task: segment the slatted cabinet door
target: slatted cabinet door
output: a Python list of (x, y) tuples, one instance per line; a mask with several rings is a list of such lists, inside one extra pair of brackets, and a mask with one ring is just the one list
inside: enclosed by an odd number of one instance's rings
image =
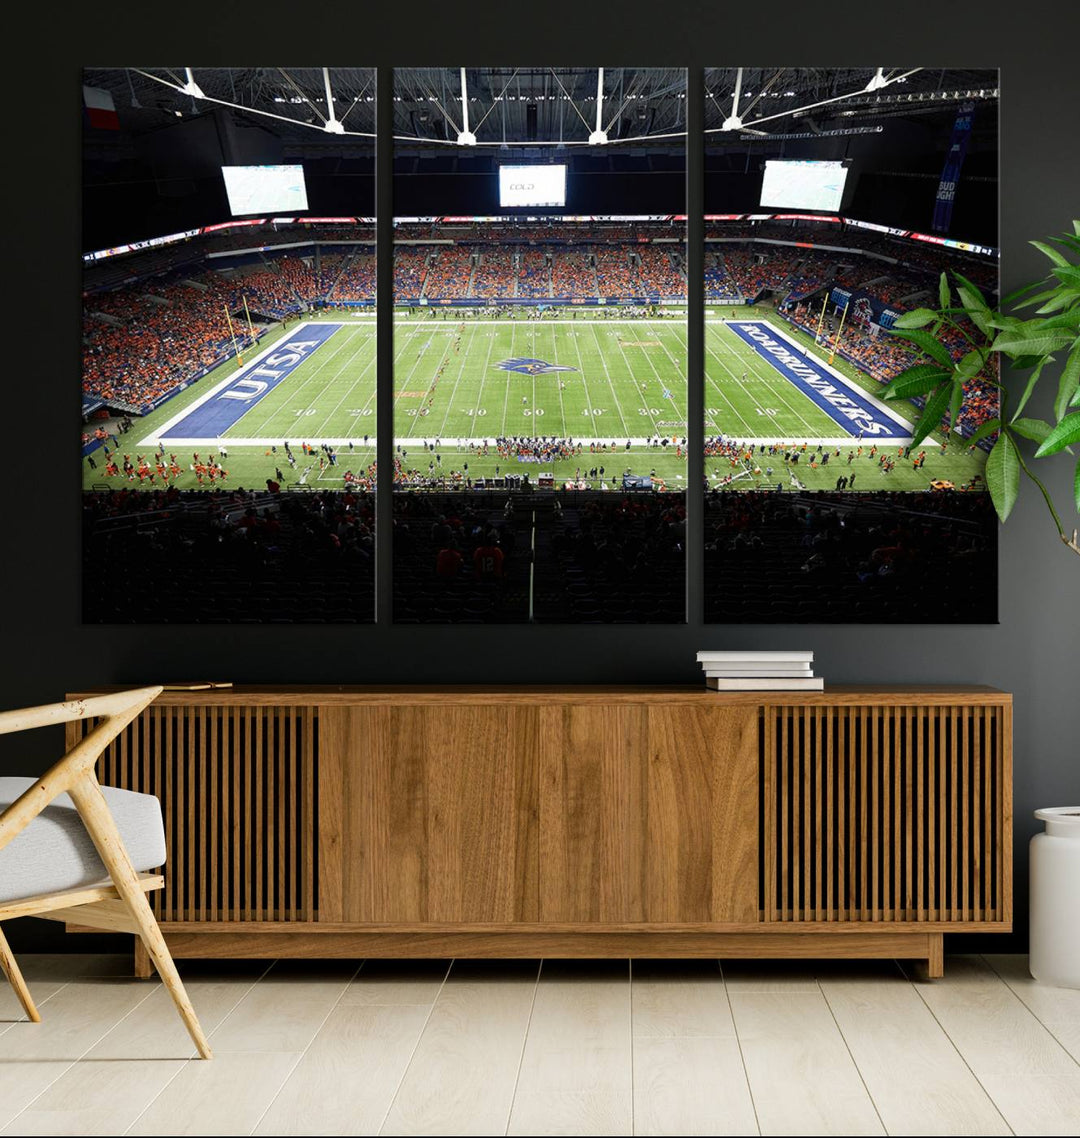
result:
[[(101, 783), (156, 795), (161, 800), (166, 838), (165, 888), (148, 895), (159, 922), (309, 922), (318, 919), (317, 874), (317, 725), (314, 708), (294, 705), (171, 705), (160, 701), (150, 706), (109, 746), (98, 767)], [(90, 722), (68, 724), (68, 746), (92, 728)]]
[(766, 850), (761, 901), (767, 922), (888, 922), (986, 925), (1011, 922), (1010, 898), (1011, 800), (1007, 705), (951, 705), (857, 704), (840, 707), (806, 704), (770, 707), (766, 715), (761, 826)]

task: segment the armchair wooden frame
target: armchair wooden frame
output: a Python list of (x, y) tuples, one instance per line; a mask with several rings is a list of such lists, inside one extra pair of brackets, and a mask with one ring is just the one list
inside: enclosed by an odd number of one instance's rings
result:
[[(160, 874), (136, 873), (97, 780), (95, 767), (104, 750), (163, 690), (159, 685), (90, 698), (0, 713), (0, 735), (44, 726), (94, 718), (101, 721), (9, 807), (0, 814), (0, 849), (7, 845), (59, 795), (69, 794), (112, 882), (0, 903), (0, 921), (22, 916), (35, 916), (139, 935), (202, 1059), (213, 1056), (145, 894), (165, 883)], [(15, 991), (30, 1021), (39, 1022), (41, 1018), (6, 940), (0, 928), (0, 967)]]

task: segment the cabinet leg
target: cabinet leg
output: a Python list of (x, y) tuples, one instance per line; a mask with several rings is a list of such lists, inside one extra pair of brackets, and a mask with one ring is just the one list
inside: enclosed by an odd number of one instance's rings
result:
[(930, 980), (943, 978), (944, 972), (943, 934), (928, 934), (929, 950), (927, 965), (927, 975)]
[(149, 954), (141, 938), (136, 935), (134, 951), (134, 976), (139, 979), (149, 979), (153, 973)]

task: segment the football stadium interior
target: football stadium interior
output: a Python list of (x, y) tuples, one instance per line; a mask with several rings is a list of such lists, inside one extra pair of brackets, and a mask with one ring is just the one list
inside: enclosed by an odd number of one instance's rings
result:
[[(687, 78), (681, 68), (395, 68), (393, 75), (393, 397), (394, 555), (395, 621), (675, 621), (683, 619), (688, 451), (704, 448), (707, 605), (711, 620), (808, 620), (818, 577), (844, 582), (812, 619), (903, 620), (925, 574), (945, 560), (960, 574), (994, 539), (981, 487), (985, 448), (968, 440), (995, 411), (994, 376), (972, 376), (955, 422), (947, 416), (917, 448), (909, 445), (922, 400), (886, 402), (884, 384), (919, 358), (889, 330), (902, 313), (936, 301), (942, 272), (960, 272), (991, 298), (997, 291), (997, 77), (994, 71), (923, 69), (724, 69), (705, 73), (704, 137), (687, 137)], [(191, 589), (146, 598), (132, 619), (368, 621), (373, 611), (377, 386), (374, 72), (360, 68), (126, 69), (85, 71), (82, 445), (88, 540), (87, 619), (115, 620), (138, 560), (124, 549), (165, 551)], [(704, 254), (687, 256), (686, 147), (705, 146)], [(704, 376), (688, 376), (688, 296), (704, 287)], [(209, 545), (232, 547), (209, 598), (198, 577)], [(704, 383), (704, 423), (690, 421), (690, 383)], [(792, 581), (777, 605), (753, 582)], [(971, 620), (991, 602), (986, 590), (971, 600)], [(902, 551), (882, 562), (883, 535)]]

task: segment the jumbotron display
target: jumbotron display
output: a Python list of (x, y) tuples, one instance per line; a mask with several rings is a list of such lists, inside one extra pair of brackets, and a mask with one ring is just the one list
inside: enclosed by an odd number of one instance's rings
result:
[(228, 197), (229, 208), (233, 216), (280, 212), (293, 213), (307, 211), (308, 203), (303, 167), (299, 165), (262, 165), (258, 166), (222, 166), (222, 172)]
[(510, 165), (499, 167), (500, 208), (561, 207), (566, 204), (566, 165)]
[(831, 161), (784, 161), (768, 160), (765, 165), (760, 203), (764, 207), (830, 212), (839, 210), (843, 199), (848, 170), (843, 162)]

